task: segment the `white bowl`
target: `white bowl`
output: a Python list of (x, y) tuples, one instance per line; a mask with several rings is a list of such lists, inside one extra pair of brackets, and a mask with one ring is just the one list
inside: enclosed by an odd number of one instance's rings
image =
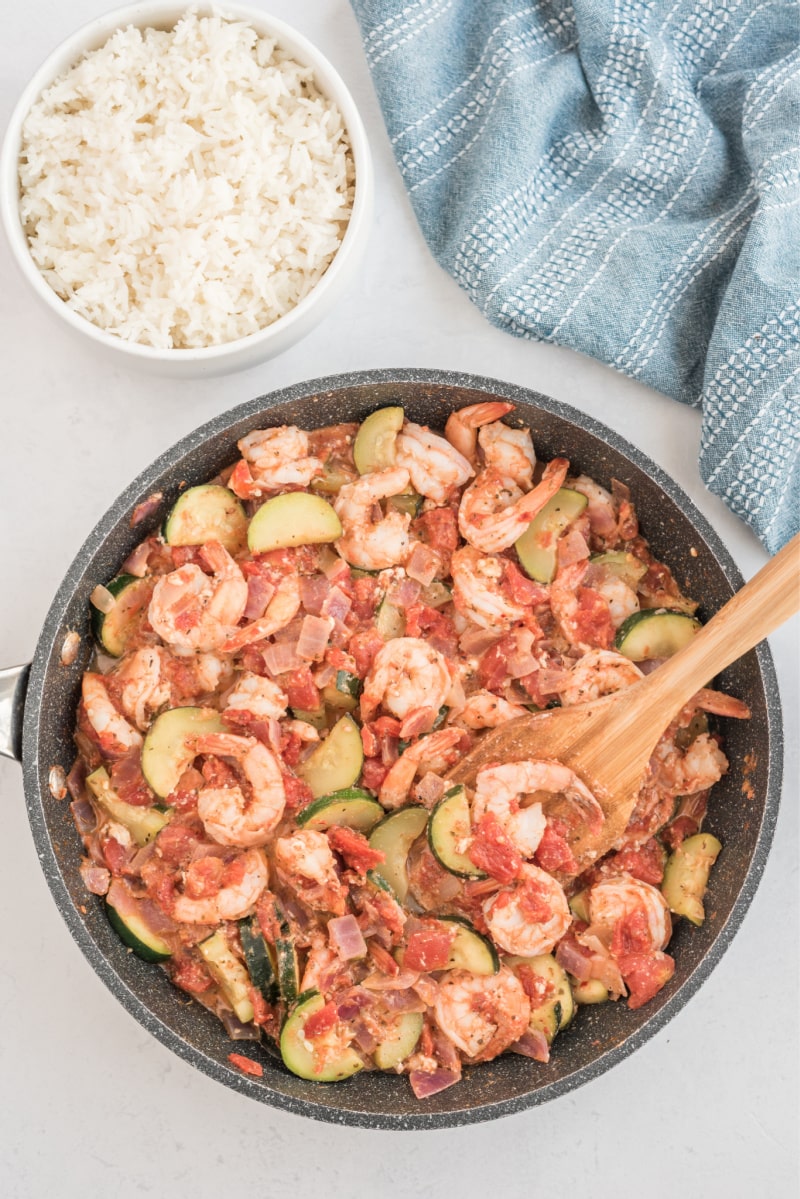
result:
[(17, 265), (47, 309), (103, 351), (152, 373), (188, 378), (245, 369), (279, 353), (298, 341), (328, 312), (350, 282), (363, 253), (370, 229), (374, 189), (371, 157), (363, 125), (351, 95), (333, 66), (307, 39), (280, 20), (239, 4), (192, 5), (202, 15), (214, 11), (249, 23), (259, 34), (271, 37), (297, 61), (312, 68), (318, 89), (339, 107), (349, 136), (355, 168), (355, 196), (351, 215), (341, 246), (314, 289), (289, 312), (257, 332), (238, 340), (202, 348), (160, 349), (130, 341), (105, 331), (70, 309), (53, 291), (33, 261), (20, 219), (18, 169), (22, 125), (29, 111), (44, 89), (88, 51), (100, 48), (120, 26), (172, 28), (191, 3), (167, 4), (152, 1), (115, 10), (90, 22), (61, 44), (43, 63), (22, 94), (12, 114), (0, 157), (0, 213)]

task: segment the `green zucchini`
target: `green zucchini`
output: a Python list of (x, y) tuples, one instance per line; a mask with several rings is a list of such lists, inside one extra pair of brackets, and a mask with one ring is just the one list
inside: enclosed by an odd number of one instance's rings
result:
[(382, 638), (387, 641), (405, 636), (406, 622), (404, 613), (384, 598), (378, 607), (375, 617), (375, 627)]
[(279, 901), (274, 898), (273, 908), (278, 930), (275, 945), (275, 953), (278, 985), (281, 997), (288, 1009), (297, 999), (300, 982), (300, 974), (298, 957), (288, 920)]
[(325, 686), (321, 693), (325, 706), (336, 711), (353, 711), (357, 705), (362, 687), (362, 683), (358, 676), (344, 670), (338, 670), (336, 677), (335, 684)]
[(233, 953), (223, 932), (219, 930), (198, 945), (199, 952), (205, 961), (209, 971), (238, 1018), (243, 1023), (251, 1023), (254, 1018), (254, 1010), (249, 994), (251, 983), (250, 977), (244, 965)]
[(468, 856), (457, 847), (471, 836), (470, 808), (465, 788), (460, 785), (449, 789), (432, 810), (427, 828), (428, 843), (434, 856), (445, 869), (458, 877), (476, 879), (485, 878), (486, 874), (473, 864)]
[(138, 577), (128, 574), (120, 574), (104, 586), (116, 600), (114, 607), (106, 614), (91, 605), (91, 621), (93, 634), (100, 645), (110, 656), (119, 657), (123, 655), (133, 634), (137, 630), (143, 615), (149, 606), (156, 580), (155, 576)]
[(120, 799), (112, 787), (108, 773), (104, 767), (100, 767), (87, 777), (86, 783), (91, 793), (112, 819), (127, 828), (136, 844), (141, 847), (153, 839), (170, 820), (171, 811), (163, 812), (154, 807), (143, 807), (129, 804)]
[(686, 839), (676, 848), (667, 861), (661, 891), (672, 913), (684, 916), (697, 926), (702, 925), (705, 918), (703, 899), (707, 888), (710, 871), (722, 849), (720, 841), (709, 833), (698, 833)]
[(331, 505), (319, 495), (298, 491), (284, 493), (267, 500), (257, 511), (250, 522), (247, 539), (248, 547), (252, 553), (266, 553), (277, 549), (312, 544), (332, 543), (342, 536), (342, 527), (339, 518)]
[(542, 954), (530, 957), (505, 957), (505, 963), (512, 968), (523, 965), (549, 984), (551, 991), (542, 1003), (532, 1009), (529, 1024), (530, 1029), (541, 1031), (545, 1036), (549, 1045), (560, 1030), (568, 1026), (574, 1016), (575, 1004), (571, 987), (565, 971), (551, 954)]
[(588, 925), (591, 921), (588, 904), (588, 888), (585, 888), (571, 897), (569, 901), (569, 906), (572, 913), (577, 919)]
[(401, 1014), (391, 1035), (381, 1042), (376, 1048), (373, 1054), (375, 1065), (382, 1070), (394, 1070), (413, 1053), (422, 1031), (423, 1017), (421, 1013), (411, 1012)]
[(451, 601), (452, 595), (450, 588), (445, 584), (438, 580), (434, 579), (420, 594), (420, 602), (429, 607), (435, 609), (442, 607)]
[(304, 1035), (305, 1024), (309, 1017), (322, 1009), (326, 1001), (318, 991), (309, 991), (300, 996), (293, 1010), (284, 1023), (280, 1039), (280, 1048), (283, 1062), (290, 1071), (301, 1078), (319, 1082), (333, 1082), (343, 1080), (362, 1069), (364, 1064), (354, 1050), (347, 1048), (334, 1058), (326, 1052), (323, 1064), (318, 1065), (315, 1059), (313, 1044)]
[(317, 831), (324, 831), (334, 826), (344, 826), (365, 833), (369, 832), (384, 815), (384, 810), (371, 793), (357, 788), (346, 788), (321, 797), (297, 814), (297, 825)]
[(688, 644), (701, 628), (700, 622), (685, 612), (660, 608), (635, 612), (622, 623), (617, 632), (615, 642), (617, 650), (634, 662), (670, 657)]
[(425, 830), (428, 819), (428, 810), (421, 806), (412, 805), (400, 809), (387, 816), (374, 827), (369, 839), (370, 847), (385, 853), (385, 861), (374, 868), (374, 872), (387, 882), (400, 904), (405, 901), (409, 887), (407, 860), (412, 844)]
[(279, 990), (275, 964), (271, 948), (264, 939), (257, 916), (253, 916), (242, 918), (238, 923), (239, 933), (247, 969), (254, 988), (259, 991), (267, 1003), (272, 1004), (277, 1003), (279, 996)]
[(462, 969), (476, 975), (493, 975), (499, 971), (500, 961), (494, 946), (488, 938), (476, 930), (467, 919), (454, 915), (443, 915), (438, 917), (441, 921), (458, 924), (456, 935), (451, 946), (446, 969)]
[(598, 979), (589, 979), (582, 982), (573, 982), (572, 991), (575, 1002), (580, 1005), (593, 1005), (609, 1001), (609, 992), (605, 985)]
[(310, 725), (320, 731), (325, 730), (328, 726), (326, 709), (322, 706), (315, 710), (304, 710), (295, 708), (291, 709), (292, 717)]
[(158, 962), (171, 958), (172, 952), (168, 944), (161, 938), (152, 932), (136, 914), (130, 913), (124, 916), (106, 899), (106, 913), (110, 924), (122, 941), (139, 957), (148, 962)]
[(550, 583), (555, 575), (557, 563), (557, 542), (562, 533), (583, 513), (588, 503), (587, 497), (572, 489), (561, 488), (539, 512), (514, 545), (522, 567), (530, 577), (541, 583)]
[(310, 786), (314, 799), (352, 786), (360, 775), (363, 763), (363, 749), (360, 730), (350, 715), (345, 713), (336, 723), (324, 741), (296, 769), (296, 773)]
[(386, 501), (386, 508), (395, 510), (401, 513), (406, 514), (414, 518), (418, 515), (423, 503), (423, 496), (411, 490), (389, 497)]
[(217, 540), (232, 554), (241, 549), (245, 543), (247, 532), (247, 518), (240, 500), (226, 487), (214, 484), (205, 484), (189, 488), (183, 492), (166, 518), (163, 529), (164, 540), (171, 546), (197, 546), (211, 540)]
[(157, 717), (146, 734), (142, 751), (141, 768), (147, 783), (159, 798), (166, 798), (174, 791), (184, 771), (190, 766), (197, 754), (194, 745), (195, 739), (203, 735), (222, 733), (226, 730), (219, 713), (215, 709), (195, 707), (181, 707), (168, 710)]
[(380, 409), (372, 413), (361, 423), (354, 442), (353, 453), (356, 467), (361, 475), (392, 468), (395, 463), (395, 444), (397, 435), (401, 429), (404, 421), (403, 407), (393, 406)]
[(591, 564), (604, 566), (607, 570), (635, 592), (639, 583), (648, 570), (647, 565), (630, 553), (622, 551), (610, 551), (594, 555), (590, 559)]

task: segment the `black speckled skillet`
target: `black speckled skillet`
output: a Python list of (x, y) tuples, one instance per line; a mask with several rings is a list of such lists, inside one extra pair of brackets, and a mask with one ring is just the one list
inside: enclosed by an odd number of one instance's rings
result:
[[(751, 903), (771, 843), (779, 802), (782, 760), (781, 720), (775, 673), (766, 643), (740, 660), (722, 675), (721, 686), (748, 702), (754, 715), (749, 722), (729, 721), (724, 730), (731, 771), (715, 789), (706, 827), (720, 837), (725, 849), (714, 870), (706, 904), (707, 920), (700, 929), (678, 922), (670, 949), (677, 961), (676, 975), (652, 1003), (633, 1013), (622, 1003), (582, 1009), (574, 1024), (555, 1041), (550, 1063), (544, 1066), (513, 1055), (467, 1070), (461, 1084), (418, 1103), (404, 1078), (366, 1072), (338, 1085), (313, 1084), (295, 1077), (265, 1048), (238, 1046), (264, 1062), (263, 1079), (245, 1077), (226, 1062), (233, 1047), (220, 1024), (198, 1005), (188, 1004), (161, 971), (129, 954), (107, 924), (100, 901), (86, 895), (78, 871), (81, 851), (66, 801), (53, 800), (47, 785), (51, 766), (70, 768), (75, 753), (71, 737), (81, 674), (89, 657), (88, 598), (95, 585), (110, 579), (149, 527), (129, 528), (133, 507), (156, 490), (164, 492), (163, 507), (148, 526), (154, 528), (178, 494), (179, 484), (204, 482), (236, 457), (236, 440), (254, 427), (291, 422), (305, 428), (361, 419), (378, 406), (400, 403), (412, 420), (441, 428), (450, 410), (490, 397), (508, 398), (517, 405), (513, 419), (531, 428), (539, 457), (563, 456), (606, 486), (613, 475), (631, 488), (644, 534), (687, 592), (702, 601), (701, 615), (708, 618), (743, 582), (728, 552), (689, 498), (651, 461), (616, 434), (585, 415), (540, 394), (491, 379), (422, 369), (363, 372), (314, 380), (254, 400), (214, 419), (167, 451), (122, 494), (81, 547), (49, 611), (27, 679), (10, 671), (0, 678), (0, 718), (18, 755), (20, 726), (25, 791), (36, 848), (51, 891), (70, 932), (101, 979), (135, 1018), (173, 1051), (225, 1085), (265, 1103), (320, 1120), (383, 1129), (440, 1128), (496, 1118), (553, 1099), (594, 1078), (637, 1049), (683, 1007), (718, 962)], [(76, 661), (67, 667), (59, 662), (63, 640), (72, 629), (86, 638)], [(752, 754), (745, 776), (745, 754)]]

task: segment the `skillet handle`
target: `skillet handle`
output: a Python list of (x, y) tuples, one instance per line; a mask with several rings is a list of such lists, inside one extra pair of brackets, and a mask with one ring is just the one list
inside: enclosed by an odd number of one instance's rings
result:
[(0, 670), (0, 755), (21, 761), (22, 753), (22, 719), (30, 669), (30, 663)]

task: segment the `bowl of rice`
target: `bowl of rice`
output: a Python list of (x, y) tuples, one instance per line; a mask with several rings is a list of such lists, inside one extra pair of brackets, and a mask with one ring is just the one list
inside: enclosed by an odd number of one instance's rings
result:
[(241, 5), (192, 7), (142, 3), (106, 14), (83, 27), (51, 54), (29, 83), (11, 116), (0, 160), (0, 212), (16, 262), (46, 307), (99, 348), (155, 373), (187, 377), (241, 370), (282, 351), (304, 336), (329, 310), (351, 281), (369, 234), (373, 187), (369, 147), (355, 103), (336, 71), (312, 44), (283, 22)]

